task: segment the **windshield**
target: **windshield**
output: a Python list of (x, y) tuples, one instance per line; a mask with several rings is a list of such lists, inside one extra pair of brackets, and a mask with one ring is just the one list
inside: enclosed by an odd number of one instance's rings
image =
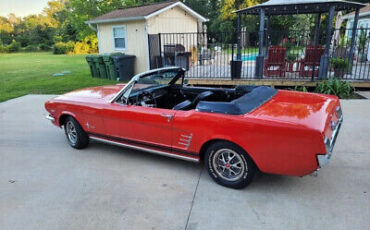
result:
[[(174, 78), (178, 76), (179, 72), (180, 71), (175, 70), (174, 71), (170, 71), (162, 73), (155, 73), (141, 77), (135, 84), (132, 89), (131, 93), (137, 91), (161, 85), (168, 85)], [(183, 79), (179, 78), (180, 82)]]

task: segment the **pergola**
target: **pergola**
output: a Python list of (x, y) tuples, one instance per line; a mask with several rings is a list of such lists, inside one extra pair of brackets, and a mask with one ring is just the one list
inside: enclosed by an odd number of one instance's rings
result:
[(266, 15), (269, 18), (274, 15), (312, 14), (316, 14), (316, 19), (314, 35), (314, 40), (315, 46), (317, 46), (319, 34), (321, 14), (328, 13), (329, 17), (329, 21), (327, 31), (325, 50), (324, 55), (321, 57), (319, 71), (319, 78), (323, 79), (327, 78), (329, 63), (329, 51), (332, 35), (332, 26), (335, 12), (345, 10), (355, 10), (355, 16), (350, 47), (349, 55), (350, 63), (353, 63), (353, 57), (355, 42), (355, 40), (360, 8), (366, 6), (363, 4), (353, 2), (338, 0), (270, 0), (270, 1), (247, 8), (236, 11), (234, 12), (238, 14), (237, 23), (238, 40), (237, 45), (237, 60), (241, 60), (241, 41), (240, 37), (241, 29), (241, 16), (244, 14), (255, 15), (259, 15), (259, 51), (256, 60), (256, 65), (255, 78), (262, 78), (263, 76), (264, 55), (263, 48), (264, 41), (265, 19)]

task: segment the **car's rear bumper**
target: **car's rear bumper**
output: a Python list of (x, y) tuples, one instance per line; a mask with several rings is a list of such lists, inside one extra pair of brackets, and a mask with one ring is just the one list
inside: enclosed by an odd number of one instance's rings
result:
[(328, 150), (330, 150), (324, 155), (317, 155), (317, 159), (319, 168), (321, 168), (328, 164), (333, 152), (334, 147), (336, 142), (337, 137), (340, 130), (341, 126), (343, 122), (343, 116), (341, 116), (338, 120), (337, 124), (335, 128), (332, 133), (332, 135), (330, 139), (330, 146)]

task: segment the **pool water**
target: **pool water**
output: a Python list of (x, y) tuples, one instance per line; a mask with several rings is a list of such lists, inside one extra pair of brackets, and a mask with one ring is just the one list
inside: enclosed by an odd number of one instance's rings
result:
[[(254, 61), (256, 60), (257, 54), (245, 54), (241, 56), (241, 60), (244, 61)], [(235, 55), (234, 60), (237, 60)]]

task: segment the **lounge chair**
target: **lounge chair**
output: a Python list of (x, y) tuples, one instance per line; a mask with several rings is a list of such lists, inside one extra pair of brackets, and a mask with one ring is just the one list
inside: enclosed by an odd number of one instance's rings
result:
[(320, 64), (320, 60), (322, 55), (324, 54), (325, 48), (321, 46), (311, 46), (306, 48), (305, 57), (301, 60), (299, 61), (300, 69), (300, 76), (305, 77), (311, 77), (312, 75), (317, 78)]
[(285, 77), (286, 67), (286, 48), (279, 46), (273, 46), (268, 49), (268, 53), (267, 57), (264, 61), (264, 76), (271, 77), (269, 76), (274, 76)]

